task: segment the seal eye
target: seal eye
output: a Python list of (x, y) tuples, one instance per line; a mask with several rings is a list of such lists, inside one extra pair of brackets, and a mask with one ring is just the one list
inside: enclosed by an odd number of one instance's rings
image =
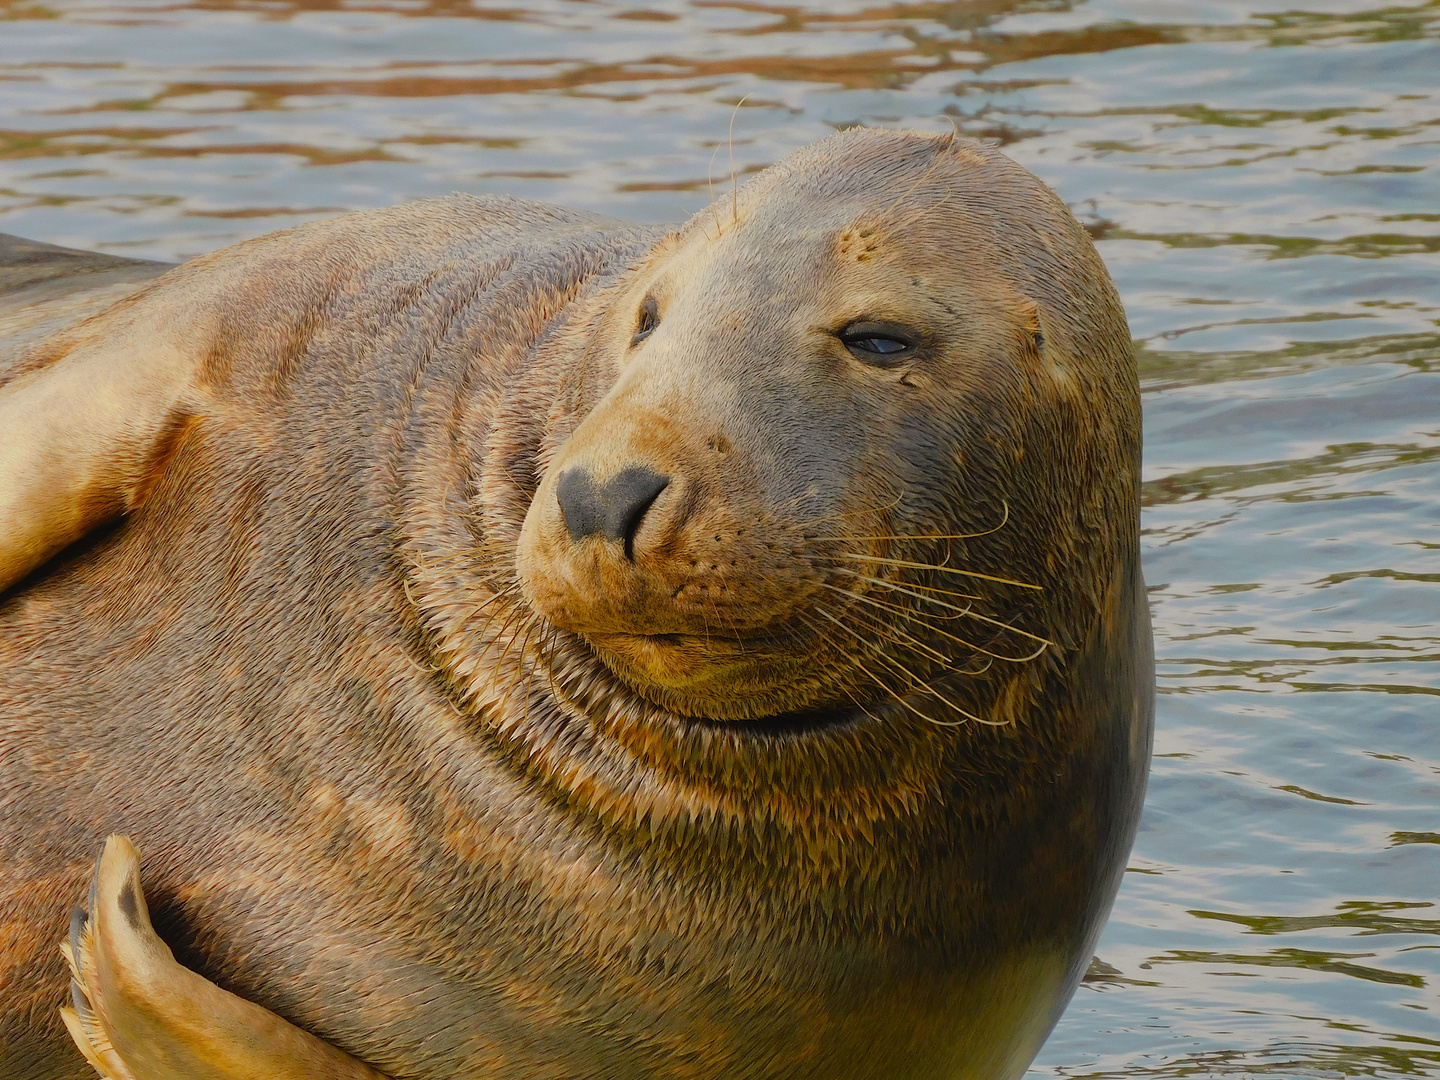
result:
[(632, 337), (631, 346), (637, 345), (646, 339), (654, 330), (659, 323), (657, 301), (652, 297), (647, 297), (642, 304), (637, 320), (636, 328)]
[(879, 367), (892, 367), (912, 356), (917, 348), (915, 335), (886, 324), (859, 322), (846, 327), (839, 335), (841, 342), (854, 357), (867, 364)]

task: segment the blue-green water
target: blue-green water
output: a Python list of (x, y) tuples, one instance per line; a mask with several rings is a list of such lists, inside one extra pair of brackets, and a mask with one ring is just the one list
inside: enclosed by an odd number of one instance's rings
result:
[(304, 219), (456, 190), (510, 192), (651, 220), (681, 219), (741, 176), (838, 127), (858, 122), (950, 129), (996, 141), (1055, 187), (1092, 229), (1126, 299), (1147, 395), (1144, 539), (1160, 661), (1157, 755), (1143, 828), (1096, 965), (1036, 1064), (1035, 1075), (1440, 1076), (1440, 3), (1170, 0), (896, 2), (880, 0), (468, 3), (464, 0), (64, 2), (0, 0), (0, 230), (117, 253), (182, 258)]

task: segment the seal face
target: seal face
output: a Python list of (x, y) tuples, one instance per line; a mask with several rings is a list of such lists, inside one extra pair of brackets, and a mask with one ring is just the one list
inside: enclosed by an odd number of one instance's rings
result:
[(732, 214), (700, 215), (614, 293), (595, 331), (585, 377), (608, 392), (566, 416), (540, 451), (553, 456), (525, 517), (516, 559), (525, 599), (549, 624), (577, 635), (637, 694), (680, 715), (743, 721), (811, 710), (895, 703), (915, 689), (942, 722), (986, 708), (962, 690), (951, 704), (937, 684), (960, 684), (991, 663), (1033, 659), (1051, 628), (1022, 594), (1060, 585), (1031, 560), (1015, 561), (1011, 537), (1037, 519), (1005, 456), (1023, 453), (1027, 431), (1058, 416), (1082, 386), (1055, 374), (1067, 341), (1058, 326), (1045, 358), (1038, 347), (1040, 303), (1012, 252), (994, 242), (997, 222), (972, 213), (946, 213), (956, 177), (975, 152), (954, 148), (877, 200), (863, 165), (853, 176), (781, 174), (748, 187)]
[[(49, 950), (107, 832), (135, 839), (157, 928), (190, 967), (393, 1076), (1011, 1077), (1025, 1069), (1083, 972), (1123, 868), (1144, 787), (1153, 674), (1138, 554), (1139, 403), (1127, 329), (1114, 289), (1083, 230), (1040, 182), (993, 150), (947, 138), (855, 129), (797, 153), (671, 233), (509, 201), (454, 200), (326, 223), (258, 241), (168, 275), (122, 312), (126, 333), (106, 336), (104, 319), (52, 348), (55, 371), (119, 340), (163, 343), (168, 380), (145, 424), (164, 448), (126, 448), (125, 489), (125, 524), (0, 604), (0, 707), (6, 740), (28, 754), (0, 759), (0, 780), (36, 827), (5, 823), (0, 916)], [(65, 1037), (25, 1019), (65, 986), (59, 963), (13, 980), (0, 1035), (28, 1048)]]

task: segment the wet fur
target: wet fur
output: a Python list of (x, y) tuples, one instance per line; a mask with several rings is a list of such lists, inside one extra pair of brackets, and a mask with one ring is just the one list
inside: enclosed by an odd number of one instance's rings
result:
[[(984, 574), (961, 587), (941, 570), (896, 573), (914, 586), (977, 592), (989, 652), (1026, 648), (1005, 626), (1054, 644), (1022, 665), (942, 646), (973, 677), (936, 667), (903, 638), (858, 675), (870, 645), (796, 622), (781, 645), (817, 659), (791, 708), (717, 722), (626, 678), (625, 661), (534, 615), (514, 571), (522, 526), (549, 467), (617, 379), (606, 319), (632, 320), (637, 282), (711, 222), (703, 215), (679, 234), (513, 200), (458, 197), (308, 226), (200, 259), (24, 359), (10, 377), (51, 365), (122, 318), (140, 318), (192, 344), (204, 362), (125, 521), (3, 595), (0, 630), (0, 1074), (34, 1080), (87, 1075), (58, 1018), (68, 977), (56, 947), (106, 834), (124, 832), (143, 851), (147, 901), (159, 933), (189, 967), (396, 1077), (905, 1077), (1018, 1075), (1078, 982), (1122, 871), (1144, 787), (1153, 674), (1138, 552), (1139, 405), (1123, 314), (1093, 248), (1053, 194), (993, 150), (910, 134), (855, 131), (801, 153), (741, 190), (730, 231), (793, 187), (815, 203), (887, 192), (834, 240), (838, 257), (863, 259), (885, 230), (1007, 272), (976, 275), (989, 340), (1008, 343), (967, 381), (929, 387), (924, 422), (896, 423), (877, 456), (910, 472), (839, 471), (836, 498), (873, 535), (986, 534), (962, 541), (864, 541), (886, 557)], [(801, 549), (753, 578), (752, 608), (795, 591), (775, 574), (834, 582), (836, 528), (819, 558), (794, 571)], [(865, 430), (853, 416), (837, 431), (794, 429), (821, 449), (795, 468), (826, 470)], [(968, 722), (897, 674), (914, 668), (986, 723)], [(923, 215), (943, 205), (970, 223), (969, 233), (926, 235)], [(755, 426), (787, 424), (785, 400), (755, 400)]]

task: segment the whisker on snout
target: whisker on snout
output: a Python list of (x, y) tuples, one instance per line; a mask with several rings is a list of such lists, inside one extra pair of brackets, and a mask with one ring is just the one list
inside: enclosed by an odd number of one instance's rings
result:
[[(797, 523), (792, 528), (802, 530), (826, 522), (865, 515), (886, 513), (898, 506), (905, 494), (902, 489), (891, 502), (871, 508), (842, 512)], [(798, 498), (785, 505), (794, 505)]]
[(930, 626), (936, 621), (952, 621), (963, 617), (966, 612), (960, 610), (950, 614), (924, 614), (889, 600), (884, 600), (827, 582), (821, 582), (822, 587), (884, 609), (906, 617), (916, 619)]
[(886, 579), (873, 577), (845, 567), (833, 567), (832, 570), (871, 584), (911, 595), (917, 599), (957, 610), (968, 610), (968, 606), (964, 609), (955, 608), (947, 602), (925, 594), (937, 594), (955, 599), (976, 601), (986, 599), (979, 594), (970, 594), (907, 582), (903, 585)]
[(916, 534), (888, 533), (869, 535), (806, 536), (801, 538), (804, 543), (863, 541), (897, 542), (902, 541), (953, 540), (971, 539), (992, 535), (1005, 527), (1009, 520), (1009, 510), (1008, 501), (1002, 501), (1002, 520), (992, 528), (979, 532), (964, 534)]
[(874, 682), (882, 688), (903, 707), (925, 721), (937, 726), (953, 727), (972, 721), (992, 726), (1004, 726), (1002, 722), (988, 721), (962, 708), (942, 695), (930, 684), (921, 680), (912, 671), (873, 647), (872, 643), (862, 635), (846, 626), (823, 608), (817, 607), (816, 612), (859, 642), (872, 658), (883, 662), (906, 681), (908, 688), (926, 692), (963, 717), (961, 721), (950, 721), (940, 720), (919, 710), (885, 680), (879, 679), (855, 657), (851, 657), (852, 662)]
[[(877, 622), (872, 621), (866, 624), (872, 631), (881, 635), (900, 647), (913, 647), (928, 654), (943, 666), (951, 670), (958, 670), (944, 654), (910, 634), (895, 627), (887, 627)], [(894, 605), (886, 604), (827, 583), (824, 587), (862, 603), (894, 612), (919, 623), (933, 630), (934, 628), (928, 621)], [(888, 635), (897, 634), (905, 640)]]
[[(1001, 654), (957, 636), (937, 626), (933, 622), (917, 613), (903, 608), (895, 609), (913, 620), (922, 624), (931, 632), (953, 642), (962, 647), (979, 653), (983, 655), (1011, 663), (1024, 663), (1037, 658), (1053, 643), (995, 620), (984, 617), (966, 609), (953, 608), (960, 613), (953, 617), (969, 616), (1042, 642), (1041, 646), (1031, 654), (1021, 657), (1014, 657)], [(835, 586), (826, 586), (837, 591), (853, 596), (857, 599), (865, 599), (859, 595)]]
[(1043, 592), (1043, 587), (1035, 584), (978, 572), (959, 569), (939, 564), (926, 563), (853, 553), (844, 553), (833, 558), (840, 560), (849, 560), (869, 562), (901, 568), (931, 571), (984, 580)]
[[(958, 614), (953, 617), (970, 617), (1012, 632), (1040, 643), (1040, 648), (1033, 653), (1023, 657), (1007, 657), (986, 652), (998, 659), (1019, 663), (1035, 659), (1047, 648), (1055, 645), (1052, 641), (1009, 624), (975, 612), (971, 606), (962, 607), (911, 590), (925, 588), (921, 586), (910, 587), (881, 579), (854, 574), (857, 578), (928, 603), (943, 607)], [(934, 628), (937, 633), (945, 634), (938, 628)], [(979, 597), (965, 597), (969, 599), (982, 599)]]

